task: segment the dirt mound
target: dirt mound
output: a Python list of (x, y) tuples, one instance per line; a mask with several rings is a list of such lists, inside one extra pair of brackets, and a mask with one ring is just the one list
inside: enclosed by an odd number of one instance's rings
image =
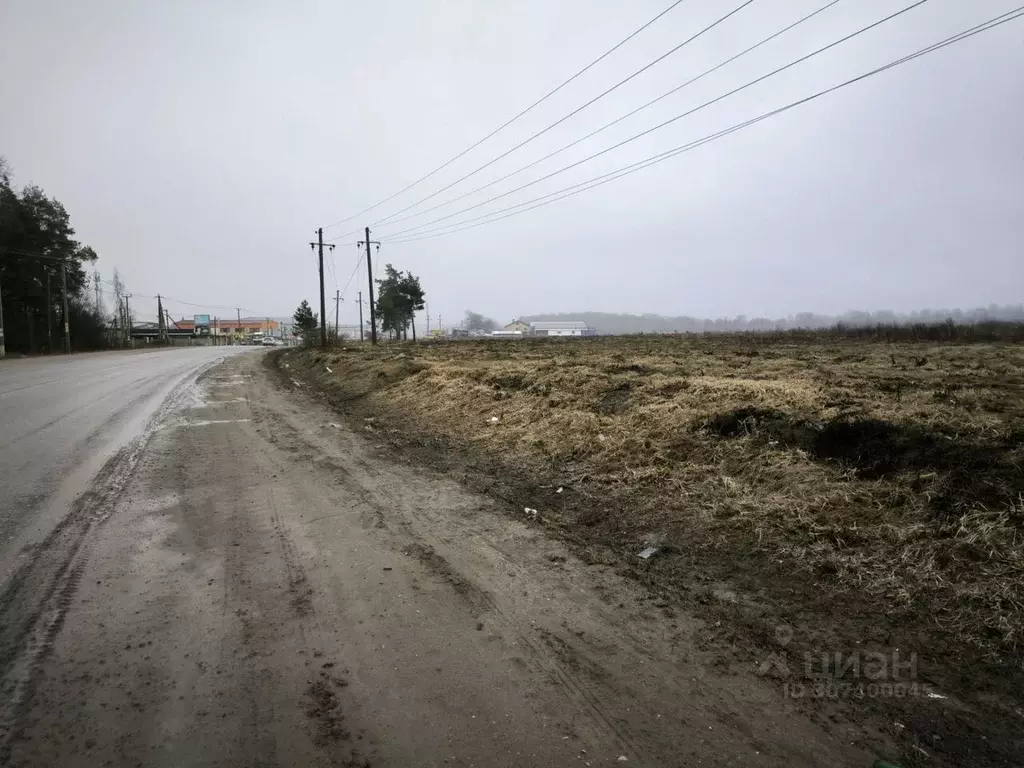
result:
[(616, 386), (606, 390), (602, 393), (593, 407), (595, 413), (608, 415), (619, 414), (625, 411), (629, 407), (631, 398), (632, 384), (625, 382)]
[(855, 469), (859, 478), (870, 480), (887, 479), (903, 473), (916, 473), (918, 490), (927, 490), (930, 508), (941, 517), (956, 516), (978, 505), (994, 508), (1011, 507), (1024, 493), (1024, 472), (1018, 464), (1016, 452), (1019, 447), (1012, 434), (986, 442), (946, 434), (915, 425), (898, 424), (875, 418), (852, 419), (840, 418), (818, 423), (798, 418), (777, 409), (746, 406), (717, 414), (701, 425), (723, 437), (750, 437), (801, 449), (814, 459), (833, 462)]
[(833, 421), (826, 424), (811, 447), (811, 454), (818, 458), (843, 462), (857, 468), (860, 476), (869, 479), (880, 479), (906, 472), (915, 472), (923, 481), (935, 477), (938, 481), (931, 494), (931, 508), (943, 516), (957, 515), (978, 504), (991, 508), (1010, 507), (1024, 492), (1024, 472), (1015, 462), (1013, 453), (1016, 446), (999, 442), (989, 443), (946, 435), (915, 426), (898, 425), (875, 419)]

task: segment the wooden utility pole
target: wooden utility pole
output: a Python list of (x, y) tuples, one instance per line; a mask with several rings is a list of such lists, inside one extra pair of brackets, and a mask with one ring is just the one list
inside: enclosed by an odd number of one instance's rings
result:
[(51, 286), (51, 277), (49, 265), (45, 265), (46, 281), (45, 295), (46, 307), (47, 333), (47, 353), (52, 355), (52, 309)]
[(336, 289), (335, 304), (335, 334), (334, 339), (336, 344), (340, 340), (339, 324), (339, 307), (341, 298), (340, 295), (340, 291)]
[(165, 323), (161, 297), (158, 293), (157, 297), (158, 301), (158, 338), (163, 341), (166, 340), (166, 327)]
[[(372, 270), (371, 243), (376, 245), (379, 251), (380, 241), (370, 241), (370, 230), (368, 226), (365, 229), (365, 241), (369, 291), (369, 301), (371, 332), (371, 343), (375, 345), (377, 342), (377, 338), (375, 318), (375, 311)], [(364, 244), (361, 241), (360, 245)]]
[(129, 300), (132, 294), (126, 293), (124, 295), (124, 306), (125, 320), (124, 324), (125, 336), (125, 340), (130, 346), (131, 340), (131, 320)]
[(28, 326), (29, 346), (30, 353), (35, 353), (36, 349), (35, 345), (34, 330), (34, 320), (32, 308), (26, 305), (25, 308), (25, 313)]
[(322, 228), (318, 228), (319, 258), (319, 278), (320, 300), (321, 343), (321, 347), (326, 347), (327, 343), (326, 328), (326, 314), (325, 303), (324, 280), (323, 247), (323, 232)]
[[(327, 347), (326, 322), (326, 308), (325, 301), (323, 251), (324, 246), (323, 237), (323, 229), (319, 227), (317, 231), (318, 237), (317, 243), (310, 243), (311, 248), (318, 246), (319, 270), (320, 304), (321, 346)], [(335, 247), (335, 244), (327, 244), (332, 251)]]
[(66, 272), (67, 274), (66, 263), (66, 259), (62, 259), (61, 264), (62, 298), (62, 312), (64, 340), (64, 352), (70, 355), (71, 349), (69, 315)]
[[(363, 321), (363, 306), (361, 296), (361, 289), (358, 293), (359, 315), (360, 342), (364, 342)], [(0, 328), (0, 336), (2, 336), (2, 328)], [(2, 325), (1, 321), (0, 325)]]
[(4, 331), (3, 312), (2, 287), (0, 287), (0, 359), (4, 358), (6, 353), (5, 350), (5, 340)]

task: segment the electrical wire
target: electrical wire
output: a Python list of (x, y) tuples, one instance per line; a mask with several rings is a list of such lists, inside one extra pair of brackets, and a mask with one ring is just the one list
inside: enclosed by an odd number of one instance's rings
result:
[(420, 199), (400, 210), (371, 224), (371, 228), (380, 225), (412, 209), (444, 192), (492, 165), (546, 133), (624, 85), (711, 30), (754, 2), (756, 0), (746, 0), (738, 6), (674, 47), (593, 98), (513, 147), (440, 189)]
[(351, 216), (328, 225), (325, 229), (333, 228), (365, 214), (392, 200), (431, 177), (488, 140), (525, 115), (575, 80), (660, 19), (681, 4), (685, 0), (676, 0), (669, 7), (662, 11), (604, 53), (500, 126), (441, 165), (395, 193)]
[[(397, 244), (438, 237), (490, 223), (558, 201), (625, 176), (763, 121), (843, 88), (999, 26), (1024, 16), (1024, 5), (917, 51), (814, 94), (725, 129), (630, 165), (515, 206), (437, 229), (438, 234), (421, 233), (417, 236), (399, 240), (387, 240), (387, 244)], [(470, 222), (484, 218), (491, 219), (463, 227)]]
[(927, 0), (918, 0), (904, 8), (797, 59), (728, 92), (624, 140), (614, 145), (530, 182), (461, 210), (391, 234), (390, 237), (397, 237), (445, 220), (496, 201), (567, 171), (652, 133), (774, 76), (900, 16), (924, 4)]
[(333, 285), (337, 289), (338, 285), (337, 276), (336, 276), (334, 260), (334, 248), (330, 248), (329, 258), (328, 265)]
[(341, 292), (341, 297), (343, 298), (356, 275), (363, 260), (364, 255), (361, 251), (360, 256), (352, 273), (349, 279), (344, 288)]
[(421, 211), (390, 221), (387, 225), (392, 225), (415, 218), (451, 204), (497, 184), (537, 165), (594, 136), (670, 96), (780, 36), (837, 4), (840, 0), (831, 1), (789, 25), (720, 63), (622, 116), (546, 155), (533, 162), (488, 183), (448, 200)]

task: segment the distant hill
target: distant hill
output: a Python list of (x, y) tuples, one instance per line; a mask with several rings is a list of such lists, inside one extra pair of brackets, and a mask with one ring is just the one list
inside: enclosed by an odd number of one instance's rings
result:
[(838, 315), (802, 313), (783, 318), (744, 317), (710, 319), (685, 316), (644, 315), (597, 312), (557, 313), (529, 315), (521, 318), (527, 322), (558, 321), (582, 321), (602, 334), (667, 333), (678, 332), (715, 332), (828, 328), (840, 323), (849, 326), (898, 325), (914, 323), (940, 323), (951, 320), (959, 325), (989, 321), (1005, 321), (1024, 322), (1024, 305), (1010, 306), (993, 306), (966, 310), (920, 310), (905, 314), (888, 311), (869, 312), (851, 311)]

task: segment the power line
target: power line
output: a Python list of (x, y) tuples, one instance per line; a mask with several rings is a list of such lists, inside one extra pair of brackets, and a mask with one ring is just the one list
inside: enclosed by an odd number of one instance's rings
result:
[(334, 248), (330, 248), (330, 259), (328, 265), (330, 269), (333, 286), (337, 289), (338, 285), (337, 278), (335, 270), (334, 257)]
[[(399, 240), (388, 240), (390, 244), (404, 243), (452, 234), (516, 215), (580, 193), (630, 174), (743, 129), (848, 86), (888, 70), (1024, 16), (1024, 5), (924, 48), (879, 67), (814, 94), (697, 140), (583, 182), (505, 209), (432, 230), (438, 234), (421, 233), (417, 236)], [(483, 218), (491, 219), (474, 224), (468, 223)], [(524, 210), (513, 211), (516, 207)]]
[(685, 0), (676, 0), (671, 5), (644, 24), (600, 56), (493, 131), (430, 172), (393, 194), (349, 217), (328, 225), (325, 230), (352, 220), (390, 201), (434, 175), (482, 144), (528, 113), (610, 55), (622, 46), (681, 4)]
[(392, 237), (397, 237), (445, 220), (503, 198), (553, 177), (634, 141), (761, 82), (872, 29), (896, 18), (923, 4), (929, 0), (915, 0), (917, 1), (902, 9), (797, 59), (728, 92), (624, 140), (614, 145), (539, 178), (477, 204), (418, 225), (391, 234)]
[(659, 56), (603, 92), (508, 150), (431, 194), (424, 197), (396, 212), (375, 222), (371, 226), (380, 225), (438, 195), (485, 169), (569, 119), (643, 73), (725, 21), (756, 0), (746, 0), (738, 6), (663, 54)]
[[(37, 258), (60, 262), (65, 261), (65, 257), (52, 256), (45, 254), (14, 249), (5, 248), (0, 249), (0, 253)], [(178, 299), (161, 294), (163, 300), (184, 305), (206, 309), (223, 309), (228, 310), (238, 308), (228, 306), (190, 302)], [(139, 298), (156, 299), (157, 295), (151, 295), (132, 293), (133, 297)], [(113, 282), (101, 279), (101, 283), (112, 288), (116, 287)], [(103, 295), (116, 295), (115, 291), (103, 291)], [(260, 314), (253, 310), (242, 307), (247, 313)], [(126, 290), (126, 286), (122, 283), (122, 289)], [(75, 257), (67, 257), (72, 260)]]
[[(203, 309), (236, 310), (240, 310), (252, 315), (259, 315), (260, 313), (245, 307), (232, 306), (209, 304), (190, 302), (161, 294), (161, 298), (165, 302), (181, 304), (187, 306)], [(157, 299), (155, 295), (151, 295), (133, 294), (133, 296), (142, 298)]]
[(343, 290), (340, 292), (343, 298), (352, 282), (355, 277), (362, 262), (364, 254), (361, 251), (359, 258), (353, 271)]
[(508, 179), (545, 161), (623, 121), (670, 96), (798, 26), (838, 3), (841, 0), (831, 0), (830, 2), (764, 39), (681, 84), (622, 116), (544, 156), (501, 177), (460, 195), (421, 211), (390, 221), (392, 225), (415, 218), (451, 204)]

